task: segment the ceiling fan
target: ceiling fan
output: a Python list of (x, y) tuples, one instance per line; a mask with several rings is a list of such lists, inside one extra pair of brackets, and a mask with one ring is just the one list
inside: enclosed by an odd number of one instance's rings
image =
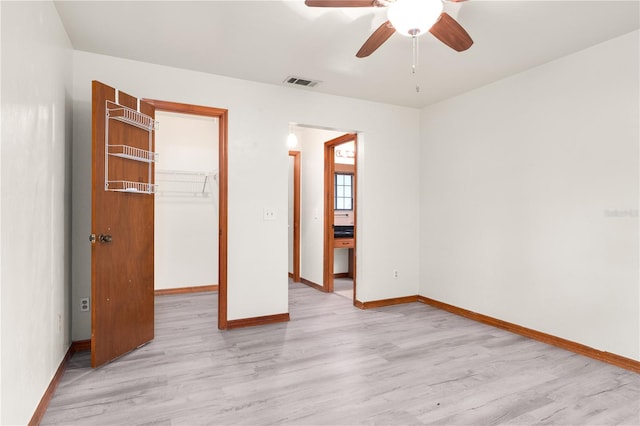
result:
[[(356, 54), (359, 59), (370, 55), (375, 51), (389, 38), (396, 32), (413, 38), (415, 47), (416, 36), (429, 32), (446, 45), (459, 52), (466, 50), (471, 47), (473, 41), (465, 29), (453, 18), (443, 10), (442, 0), (305, 0), (305, 4), (310, 7), (388, 7), (387, 21), (374, 31)], [(466, 0), (446, 0), (450, 2), (462, 2)]]

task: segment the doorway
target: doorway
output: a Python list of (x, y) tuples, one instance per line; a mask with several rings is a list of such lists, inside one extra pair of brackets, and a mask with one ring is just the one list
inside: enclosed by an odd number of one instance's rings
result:
[(300, 157), (300, 151), (289, 151), (289, 207), (288, 211), (289, 251), (289, 277), (295, 282), (300, 282), (300, 216), (301, 212), (300, 207), (300, 187), (301, 175), (300, 166), (301, 162)]
[(157, 189), (155, 194), (154, 283), (155, 295), (176, 294), (218, 290), (218, 205), (219, 201), (218, 144), (218, 117), (213, 117), (162, 111), (158, 110), (155, 117), (161, 124), (155, 132), (155, 151), (161, 159), (155, 168), (155, 182)]
[[(355, 225), (356, 205), (355, 201), (356, 187), (356, 176), (355, 151), (357, 134), (297, 125), (290, 128), (297, 138), (296, 153), (290, 152), (289, 163), (289, 207), (290, 211), (289, 226), (289, 277), (293, 278), (294, 242), (293, 238), (294, 222), (293, 218), (294, 154), (299, 158), (300, 188), (300, 222), (298, 226), (300, 238), (300, 277), (299, 282), (323, 292), (335, 292), (344, 296), (348, 291), (348, 298), (355, 301), (355, 288), (353, 284), (355, 276), (356, 254)], [(336, 172), (349, 173), (350, 187), (349, 191), (353, 199), (350, 206), (341, 205), (338, 212), (335, 211), (334, 189)], [(334, 237), (335, 224), (349, 229), (351, 233), (348, 239)], [(337, 155), (348, 155), (347, 164), (343, 161), (333, 159)], [(349, 146), (350, 154), (345, 154), (344, 148)], [(341, 190), (344, 190), (344, 182), (340, 182)], [(348, 282), (348, 290), (344, 286), (344, 281)], [(344, 191), (340, 195), (344, 201)], [(344, 223), (343, 217), (347, 219), (348, 223)]]
[[(349, 285), (351, 285), (351, 297), (354, 304), (356, 299), (356, 260), (357, 172), (356, 156), (357, 137), (356, 133), (348, 133), (328, 141), (324, 145), (324, 243), (324, 286), (327, 292), (335, 292), (335, 278), (339, 279), (340, 287), (338, 291), (349, 293)], [(342, 257), (343, 270), (337, 271), (335, 266)]]
[(195, 116), (208, 117), (217, 119), (217, 131), (218, 159), (217, 170), (212, 173), (210, 179), (215, 179), (215, 184), (217, 188), (218, 236), (217, 276), (218, 286), (218, 329), (222, 330), (227, 329), (228, 320), (227, 315), (227, 237), (228, 181), (227, 170), (228, 158), (227, 153), (228, 111), (223, 109), (185, 104), (156, 100), (144, 100), (154, 106), (157, 111)]

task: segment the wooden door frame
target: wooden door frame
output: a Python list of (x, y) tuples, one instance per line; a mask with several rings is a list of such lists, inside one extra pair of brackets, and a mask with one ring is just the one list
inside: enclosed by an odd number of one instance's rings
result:
[(293, 158), (294, 163), (293, 174), (293, 202), (294, 206), (293, 217), (293, 274), (292, 278), (294, 282), (300, 282), (300, 244), (301, 238), (300, 234), (301, 206), (300, 196), (301, 174), (301, 160), (300, 151), (289, 151), (289, 156)]
[(144, 99), (144, 101), (154, 106), (157, 111), (162, 111), (218, 118), (218, 134), (219, 156), (218, 162), (219, 208), (218, 275), (218, 329), (223, 330), (227, 329), (228, 322), (227, 307), (227, 276), (228, 254), (227, 250), (228, 234), (227, 226), (228, 222), (228, 110), (224, 109), (156, 100)]
[[(334, 185), (335, 163), (335, 147), (351, 141), (353, 141), (357, 153), (357, 133), (348, 133), (326, 142), (324, 146), (324, 228), (323, 259), (323, 290), (330, 293), (334, 291), (334, 235), (332, 226), (334, 221)], [(354, 155), (354, 175), (353, 180), (354, 202), (354, 256), (353, 281), (354, 285), (353, 298), (355, 305), (356, 273), (357, 269), (355, 264), (357, 242), (356, 234), (357, 224), (357, 198), (356, 194), (357, 188), (356, 184), (357, 180), (357, 155)]]

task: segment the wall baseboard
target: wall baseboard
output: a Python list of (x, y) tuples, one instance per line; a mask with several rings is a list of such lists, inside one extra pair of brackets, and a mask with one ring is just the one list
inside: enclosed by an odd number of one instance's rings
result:
[(408, 296), (396, 298), (379, 300), (375, 301), (363, 302), (356, 300), (354, 304), (357, 308), (365, 310), (366, 309), (376, 308), (401, 304), (417, 302), (418, 300), (418, 296)]
[(350, 278), (350, 276), (349, 272), (344, 272), (342, 273), (336, 273), (334, 274), (334, 278)]
[(325, 288), (323, 286), (308, 280), (304, 278), (300, 278), (300, 282), (319, 291), (324, 292), (326, 292)]
[(418, 301), (442, 310), (489, 325), (517, 334), (582, 355), (604, 362), (638, 373), (640, 373), (640, 362), (623, 356), (603, 351), (575, 342), (562, 338), (505, 321), (491, 317), (422, 296), (417, 296)]
[(91, 349), (91, 341), (92, 340), (89, 339), (85, 340), (75, 341), (71, 343), (72, 354), (85, 351), (90, 351)]
[(72, 356), (77, 352), (85, 351), (91, 349), (91, 340), (73, 341), (67, 351), (53, 377), (49, 385), (45, 391), (33, 415), (28, 424), (30, 426), (36, 426), (40, 424), (57, 387)]
[(156, 296), (169, 295), (183, 294), (203, 292), (211, 292), (218, 291), (219, 286), (216, 284), (212, 285), (198, 286), (180, 288), (162, 289), (155, 290), (154, 293)]
[(289, 313), (282, 313), (284, 314), (279, 314), (257, 317), (248, 318), (233, 320), (228, 320), (226, 330), (248, 327), (258, 326), (282, 322), (286, 322), (290, 321)]
[(370, 302), (363, 302), (356, 300), (353, 305), (357, 308), (364, 309), (381, 308), (385, 306), (400, 305), (404, 303), (412, 303), (418, 301), (418, 296), (406, 296), (404, 297), (395, 297), (392, 299), (374, 300)]

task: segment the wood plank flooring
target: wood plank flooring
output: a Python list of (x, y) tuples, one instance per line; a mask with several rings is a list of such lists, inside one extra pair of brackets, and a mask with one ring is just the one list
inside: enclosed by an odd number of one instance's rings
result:
[(422, 424), (456, 425), (531, 424), (593, 425), (640, 425), (640, 375), (417, 303), (360, 311), (345, 297), (320, 292), (300, 284), (290, 284), (290, 322), (223, 332), (216, 329), (216, 293), (156, 296), (156, 339), (151, 343), (103, 367), (91, 370), (89, 352), (74, 354), (41, 424), (118, 425), (168, 425), (229, 424), (252, 425), (291, 424), (295, 425)]
[(334, 278), (334, 294), (339, 295), (353, 301), (353, 280), (350, 278)]

